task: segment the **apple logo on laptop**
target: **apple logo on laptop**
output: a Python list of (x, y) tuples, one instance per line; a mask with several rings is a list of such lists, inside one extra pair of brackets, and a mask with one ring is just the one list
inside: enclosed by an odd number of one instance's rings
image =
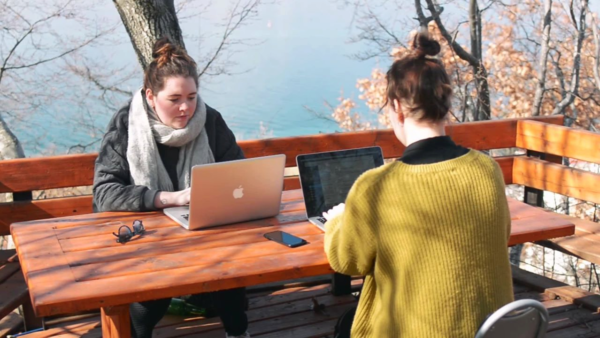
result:
[(235, 199), (239, 199), (243, 197), (243, 188), (241, 184), (239, 187), (233, 190), (233, 196)]

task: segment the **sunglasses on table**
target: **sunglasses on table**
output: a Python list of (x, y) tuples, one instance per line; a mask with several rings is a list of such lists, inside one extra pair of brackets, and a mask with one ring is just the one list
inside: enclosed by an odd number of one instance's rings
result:
[(133, 231), (128, 225), (123, 225), (118, 229), (118, 233), (113, 233), (117, 238), (116, 242), (123, 244), (131, 240), (134, 236), (143, 234), (146, 231), (141, 220), (134, 220), (132, 225)]

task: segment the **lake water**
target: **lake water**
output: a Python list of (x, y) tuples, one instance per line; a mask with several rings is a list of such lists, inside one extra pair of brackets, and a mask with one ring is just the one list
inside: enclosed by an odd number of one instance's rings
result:
[[(260, 136), (261, 121), (267, 130), (267, 135), (275, 137), (334, 132), (339, 130), (337, 123), (317, 117), (305, 107), (318, 111), (326, 115), (330, 114), (323, 101), (336, 105), (342, 90), (346, 97), (357, 98), (356, 79), (368, 77), (374, 67), (388, 68), (391, 60), (387, 58), (359, 61), (350, 57), (354, 53), (365, 51), (368, 47), (364, 44), (349, 44), (349, 39), (357, 33), (352, 28), (354, 16), (353, 8), (342, 6), (343, 0), (280, 0), (259, 8), (257, 17), (235, 33), (233, 37), (247, 44), (234, 47), (237, 52), (229, 58), (238, 65), (230, 69), (235, 75), (201, 78), (201, 92), (204, 101), (220, 111), (239, 139), (251, 139)], [(19, 123), (6, 118), (24, 146), (27, 156), (34, 156), (51, 149), (50, 153), (65, 153), (70, 145), (87, 144), (100, 137), (114, 111), (87, 114), (86, 122), (94, 124), (101, 131), (91, 136), (87, 128), (79, 128), (86, 106), (75, 107), (69, 100), (70, 92), (80, 90), (76, 87), (90, 84), (74, 83), (50, 105), (22, 117), (24, 121)], [(223, 31), (219, 25), (230, 9), (231, 1), (213, 1), (201, 16), (183, 20), (181, 24), (186, 40), (186, 48), (195, 59), (213, 49)], [(142, 73), (124, 28), (121, 24), (117, 32), (122, 42), (86, 51), (88, 56), (102, 58), (116, 68), (138, 69), (139, 77), (118, 85), (133, 90), (141, 86)], [(381, 2), (369, 1), (372, 10), (384, 17), (386, 24), (414, 17), (412, 2), (401, 2), (407, 10), (394, 10), (378, 7)], [(118, 12), (111, 1), (99, 3), (95, 13), (106, 22), (120, 23)], [(447, 21), (461, 21), (465, 11), (448, 9)], [(61, 35), (77, 34), (77, 27), (62, 27)], [(600, 1), (591, 1), (591, 10), (597, 14), (600, 9)], [(202, 35), (206, 38), (202, 44), (194, 40), (189, 35)], [(408, 35), (408, 29), (403, 34), (397, 23), (393, 30), (401, 37)], [(192, 3), (202, 7), (209, 2), (198, 0)], [(358, 109), (363, 112), (367, 111), (362, 100)], [(190, 12), (182, 11), (179, 16), (187, 16)], [(96, 144), (86, 151), (97, 150)], [(120, 106), (124, 102), (114, 102)], [(54, 85), (49, 89), (57, 90)]]
[[(334, 132), (340, 130), (335, 122), (317, 117), (305, 107), (330, 115), (323, 101), (336, 105), (341, 92), (346, 96), (355, 97), (359, 94), (355, 86), (357, 78), (368, 77), (374, 66), (388, 67), (390, 59), (361, 61), (351, 58), (352, 54), (365, 50), (366, 45), (347, 43), (356, 32), (351, 29), (353, 9), (341, 6), (339, 1), (313, 0), (284, 0), (275, 4), (265, 5), (259, 8), (257, 17), (238, 31), (234, 37), (249, 44), (235, 47), (236, 52), (231, 58), (237, 65), (230, 70), (237, 74), (201, 79), (201, 94), (206, 103), (220, 111), (238, 139), (251, 139), (259, 136), (261, 121), (267, 130), (267, 135), (275, 137)], [(55, 107), (48, 107), (36, 118), (38, 122), (35, 128), (15, 128), (15, 132), (24, 145), (27, 156), (34, 156), (40, 152), (39, 144), (48, 145), (56, 154), (65, 153), (71, 144), (88, 144), (95, 137), (78, 127), (77, 116), (80, 112), (57, 100)], [(225, 17), (230, 5), (227, 1), (212, 2), (209, 12), (197, 18), (182, 21), (182, 28), (185, 34), (202, 34), (210, 38), (202, 45), (186, 40), (186, 47), (192, 56), (204, 54), (214, 46), (223, 29), (218, 27), (219, 19)], [(124, 44), (111, 46), (111, 54), (115, 64), (137, 67), (137, 59), (123, 28), (121, 28)], [(94, 123), (104, 129), (114, 111), (108, 111), (94, 118)], [(112, 20), (118, 20), (118, 14), (111, 2), (107, 2), (103, 15)], [(139, 79), (127, 84), (130, 88), (140, 87), (142, 74), (140, 69)], [(92, 151), (97, 150), (97, 145), (87, 150)]]

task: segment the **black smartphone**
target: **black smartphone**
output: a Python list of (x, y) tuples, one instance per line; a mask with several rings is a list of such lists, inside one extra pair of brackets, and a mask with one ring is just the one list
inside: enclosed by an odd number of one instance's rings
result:
[(303, 239), (282, 231), (276, 231), (267, 233), (263, 236), (268, 239), (287, 246), (292, 248), (307, 244), (307, 241)]

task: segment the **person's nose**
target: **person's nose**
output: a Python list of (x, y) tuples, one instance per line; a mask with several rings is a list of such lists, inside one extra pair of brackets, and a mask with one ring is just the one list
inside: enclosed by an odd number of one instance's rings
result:
[(187, 103), (184, 103), (180, 105), (179, 111), (183, 116), (183, 114), (187, 113), (189, 106)]

